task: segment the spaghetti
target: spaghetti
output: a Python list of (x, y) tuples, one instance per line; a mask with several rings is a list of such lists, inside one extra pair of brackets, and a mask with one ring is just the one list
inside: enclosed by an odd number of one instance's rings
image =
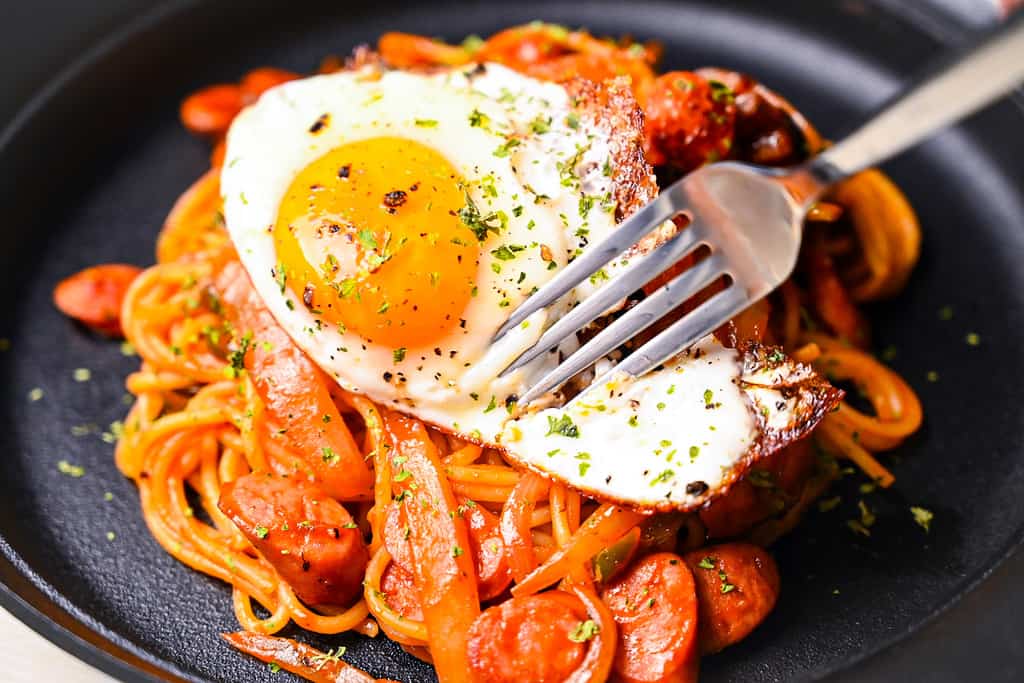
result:
[[(413, 654), (433, 662), (443, 680), (504, 680), (504, 674), (475, 660), (484, 601), (535, 599), (534, 608), (553, 615), (570, 614), (579, 625), (566, 645), (566, 670), (551, 671), (567, 680), (605, 680), (616, 657), (643, 657), (629, 639), (637, 634), (599, 596), (611, 577), (626, 570), (667, 571), (635, 558), (660, 550), (684, 553), (698, 580), (694, 611), (706, 569), (722, 578), (700, 610), (728, 609), (728, 594), (738, 585), (751, 596), (772, 582), (735, 558), (728, 546), (706, 547), (711, 538), (747, 538), (763, 546), (789, 530), (836, 475), (828, 456), (851, 461), (883, 488), (895, 479), (874, 454), (898, 447), (922, 422), (921, 406), (908, 384), (865, 350), (870, 334), (857, 304), (898, 293), (916, 261), (921, 236), (915, 215), (897, 188), (881, 172), (869, 170), (840, 185), (810, 212), (798, 273), (770, 298), (733, 321), (719, 335), (775, 343), (836, 381), (852, 383), (867, 399), (868, 411), (843, 402), (813, 433), (813, 446), (800, 441), (772, 457), (703, 511), (649, 516), (583, 497), (565, 486), (516, 469), (499, 453), (380, 408), (370, 400), (323, 381), (309, 360), (307, 376), (295, 378), (309, 395), (319, 392), (338, 418), (331, 428), (356, 469), (372, 479), (372, 497), (323, 484), (351, 515), (369, 550), (361, 597), (348, 606), (310, 607), (220, 505), (225, 487), (252, 472), (293, 472), (309, 463), (301, 441), (276, 419), (274, 388), (263, 386), (259, 362), (242, 333), (260, 313), (261, 305), (225, 295), (226, 272), (240, 271), (220, 215), (219, 144), (211, 168), (178, 200), (157, 240), (157, 263), (134, 278), (120, 309), (120, 327), (143, 361), (126, 385), (135, 398), (116, 449), (117, 466), (138, 485), (143, 517), (162, 548), (187, 566), (228, 583), (242, 633), (227, 637), (238, 648), (313, 680), (327, 680), (324, 663), (342, 672), (343, 662), (290, 641), (265, 639), (292, 624), (323, 635), (354, 631), (373, 637), (382, 631)], [(595, 80), (627, 73), (648, 117), (648, 155), (664, 160), (669, 174), (725, 155), (784, 165), (820, 149), (826, 142), (786, 100), (745, 76), (716, 69), (655, 75), (657, 48), (600, 40), (586, 34), (540, 24), (503, 31), (479, 45), (450, 46), (417, 36), (390, 33), (380, 41), (380, 53), (357, 52), (359, 62), (378, 59), (398, 68), (426, 68), (477, 61), (498, 61), (535, 77), (554, 80), (581, 75)], [(295, 75), (261, 68), (236, 85), (214, 86), (188, 98), (181, 113), (189, 130), (216, 138), (222, 137), (234, 114), (264, 90)], [(697, 86), (716, 90), (709, 115), (729, 118), (735, 142), (715, 126), (695, 128), (681, 139), (678, 127), (691, 124), (676, 106)], [(444, 514), (424, 515), (416, 505), (394, 509), (395, 497), (428, 495)], [(698, 634), (705, 653), (735, 641)], [(510, 605), (490, 629), (510, 628), (517, 615)], [(99, 327), (76, 300), (62, 309)], [(697, 644), (680, 656), (695, 678)], [(774, 596), (749, 607), (759, 614), (770, 611)], [(419, 490), (402, 479), (414, 468)], [(756, 472), (771, 474), (771, 487), (757, 481)], [(535, 661), (512, 673), (537, 672)], [(566, 591), (540, 592), (561, 582)], [(536, 623), (522, 633), (541, 633)]]

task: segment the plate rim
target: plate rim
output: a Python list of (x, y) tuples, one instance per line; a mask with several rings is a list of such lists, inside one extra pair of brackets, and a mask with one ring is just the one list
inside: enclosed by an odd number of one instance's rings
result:
[[(176, 673), (166, 663), (135, 644), (125, 647), (49, 596), (12, 559), (23, 560), (6, 538), (0, 535), (0, 606), (36, 633), (69, 654), (124, 683), (172, 683), (188, 681), (207, 683), (208, 679)], [(157, 27), (169, 19), (198, 7), (205, 0), (164, 0), (151, 7), (125, 18), (62, 66), (29, 96), (0, 131), (0, 157), (4, 154), (33, 119), (42, 114), (59, 94), (72, 83), (122, 48), (139, 34)], [(978, 588), (1011, 557), (1024, 548), (1024, 530), (1023, 526), (1009, 538), (990, 565), (965, 578), (940, 599), (940, 603), (911, 629), (891, 634), (877, 649), (854, 656), (823, 677), (829, 679), (852, 674), (861, 665), (916, 637)], [(908, 13), (905, 6), (891, 0), (866, 0), (879, 10), (901, 19), (940, 45), (956, 48), (976, 34), (933, 3), (913, 7)], [(1024, 120), (1024, 89), (1024, 85), (1007, 96)], [(156, 673), (144, 669), (148, 664)]]

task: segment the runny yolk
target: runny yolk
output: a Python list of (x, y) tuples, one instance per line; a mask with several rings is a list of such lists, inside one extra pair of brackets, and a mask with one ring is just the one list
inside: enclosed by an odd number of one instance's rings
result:
[(466, 203), (458, 175), (450, 163), (435, 150), (414, 141), (393, 137), (379, 137), (343, 144), (304, 168), (292, 183), (280, 206), (273, 233), (279, 261), (274, 272), (281, 288), (289, 287), (308, 309), (325, 322), (359, 334), (369, 342), (401, 349), (432, 345), (458, 324), (473, 293), (479, 256), (476, 239), (457, 214)]

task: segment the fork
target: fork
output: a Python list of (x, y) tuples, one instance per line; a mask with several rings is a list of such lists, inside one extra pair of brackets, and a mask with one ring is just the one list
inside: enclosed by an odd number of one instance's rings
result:
[(628, 310), (532, 385), (517, 401), (521, 407), (557, 388), (724, 276), (727, 285), (627, 356), (624, 360), (590, 384), (594, 386), (620, 372), (636, 377), (654, 369), (775, 289), (790, 275), (796, 264), (804, 219), (809, 208), (835, 183), (893, 156), (932, 133), (968, 115), (1012, 89), (1024, 79), (1024, 12), (965, 56), (949, 58), (885, 106), (854, 133), (800, 166), (780, 170), (730, 161), (704, 165), (673, 184), (622, 223), (606, 239), (588, 249), (518, 307), (495, 335), (496, 340), (538, 311), (550, 305), (667, 221), (682, 214), (689, 220), (685, 229), (637, 260), (545, 330), (541, 337), (504, 370), (503, 376), (555, 347), (684, 257), (705, 246), (710, 254)]

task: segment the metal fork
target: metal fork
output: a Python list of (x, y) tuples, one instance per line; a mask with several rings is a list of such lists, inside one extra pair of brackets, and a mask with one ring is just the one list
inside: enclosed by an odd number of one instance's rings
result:
[(780, 285), (795, 268), (805, 215), (813, 203), (834, 183), (891, 157), (935, 131), (979, 109), (1024, 80), (1024, 13), (966, 55), (947, 60), (883, 108), (856, 132), (799, 167), (774, 169), (733, 162), (709, 164), (685, 176), (617, 227), (608, 238), (591, 247), (521, 305), (496, 334), (495, 340), (536, 312), (550, 305), (669, 219), (684, 213), (690, 222), (672, 238), (633, 263), (547, 329), (541, 337), (502, 373), (506, 374), (555, 347), (703, 244), (711, 253), (612, 322), (519, 397), (519, 405), (526, 404), (555, 389), (668, 314), (723, 275), (728, 285), (642, 345), (609, 372), (643, 375), (691, 345)]

